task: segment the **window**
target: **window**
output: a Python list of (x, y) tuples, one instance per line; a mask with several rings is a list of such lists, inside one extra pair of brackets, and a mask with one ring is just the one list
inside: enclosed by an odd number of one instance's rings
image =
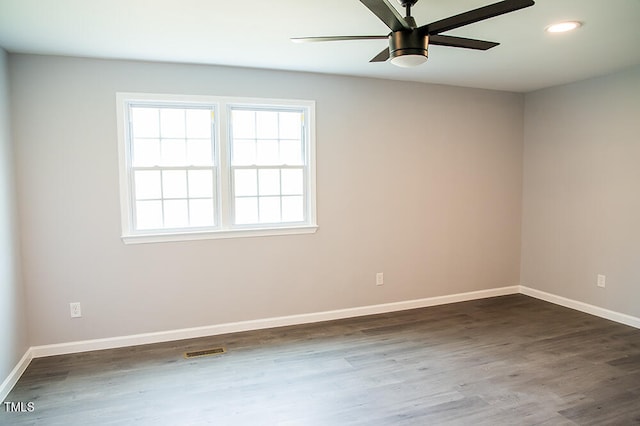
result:
[(129, 137), (130, 153), (130, 184), (132, 199), (132, 217), (135, 230), (181, 229), (205, 227), (215, 227), (217, 221), (214, 207), (217, 170), (215, 151), (215, 141), (212, 124), (215, 113), (215, 106), (181, 107), (174, 105), (147, 105), (130, 103), (129, 108), (130, 133)]
[(127, 243), (244, 236), (252, 236), (315, 232), (315, 161), (313, 124), (315, 103), (308, 101), (283, 101), (191, 96), (132, 94), (118, 93), (117, 98), (119, 134), (120, 176), (123, 240)]

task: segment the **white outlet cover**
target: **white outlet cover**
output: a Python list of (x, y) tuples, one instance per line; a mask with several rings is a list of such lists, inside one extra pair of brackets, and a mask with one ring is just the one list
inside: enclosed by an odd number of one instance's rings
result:
[(81, 309), (81, 304), (78, 302), (73, 302), (69, 304), (70, 306), (70, 316), (73, 318), (78, 318), (82, 316)]

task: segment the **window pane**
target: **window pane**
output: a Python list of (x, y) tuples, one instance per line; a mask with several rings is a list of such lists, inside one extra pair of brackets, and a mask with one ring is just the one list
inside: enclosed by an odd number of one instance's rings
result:
[(233, 165), (252, 165), (256, 164), (256, 152), (255, 141), (252, 139), (249, 140), (245, 139), (235, 139), (233, 143)]
[(135, 197), (137, 200), (148, 199), (157, 199), (161, 198), (160, 171), (136, 171), (134, 176), (135, 182)]
[(133, 107), (131, 110), (131, 115), (133, 134), (134, 138), (159, 138), (159, 112), (157, 108)]
[(166, 170), (162, 172), (162, 179), (163, 185), (162, 190), (164, 198), (187, 198), (187, 176), (185, 170)]
[(241, 139), (252, 139), (256, 137), (255, 126), (255, 111), (232, 110), (232, 134), (234, 139), (238, 138)]
[(213, 199), (199, 199), (197, 200), (189, 200), (189, 212), (190, 226), (211, 226), (215, 225), (214, 216)]
[(184, 139), (163, 139), (161, 147), (162, 151), (162, 163), (166, 165), (186, 165), (186, 145)]
[(209, 139), (211, 136), (211, 121), (212, 111), (207, 109), (186, 109), (186, 124), (187, 138), (202, 138)]
[(280, 212), (280, 197), (259, 197), (259, 217), (261, 223), (276, 223), (281, 221)]
[(256, 133), (258, 139), (278, 139), (278, 113), (270, 111), (256, 111)]
[(289, 196), (287, 197), (282, 197), (282, 222), (299, 222), (304, 221), (304, 213), (303, 196)]
[(164, 108), (160, 110), (160, 117), (161, 121), (160, 128), (162, 138), (183, 138), (186, 136), (185, 129), (185, 110), (181, 109), (170, 109)]
[(259, 195), (280, 195), (280, 170), (276, 169), (267, 169), (265, 170), (259, 170)]
[(168, 200), (164, 202), (164, 224), (165, 228), (177, 228), (184, 227), (188, 226), (188, 209), (186, 200)]
[(303, 173), (302, 169), (282, 169), (281, 174), (282, 172), (282, 195), (303, 195)]
[(234, 170), (234, 192), (236, 196), (252, 196), (257, 195), (257, 174), (255, 169), (247, 170), (242, 169), (240, 170)]
[(162, 228), (162, 207), (160, 201), (138, 201), (136, 204), (136, 227), (138, 230)]
[(160, 164), (160, 141), (157, 139), (145, 139), (137, 138), (134, 142), (133, 157), (134, 155), (133, 161), (135, 166), (154, 166)]
[(190, 170), (188, 173), (189, 197), (194, 198), (209, 198), (213, 196), (213, 173), (209, 170)]
[(303, 164), (302, 155), (302, 145), (300, 140), (282, 140), (280, 143), (280, 163), (290, 165), (299, 165)]
[(300, 139), (302, 132), (302, 118), (301, 113), (297, 112), (281, 112), (279, 115), (279, 139)]
[(188, 139), (187, 142), (187, 165), (211, 165), (213, 162), (212, 152), (211, 141), (210, 139)]
[(257, 197), (252, 197), (248, 198), (235, 198), (235, 224), (250, 224), (258, 222), (258, 201)]
[(257, 164), (267, 165), (280, 164), (279, 153), (279, 145), (277, 140), (258, 140), (257, 145)]

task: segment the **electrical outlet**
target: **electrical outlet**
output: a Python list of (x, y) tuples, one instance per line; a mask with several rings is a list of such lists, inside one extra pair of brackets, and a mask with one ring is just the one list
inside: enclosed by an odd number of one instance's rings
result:
[(77, 318), (82, 316), (81, 310), (81, 306), (80, 302), (73, 302), (71, 303), (70, 304), (70, 316), (73, 318)]
[(380, 273), (376, 273), (376, 285), (378, 285), (379, 286), (384, 284), (384, 279), (383, 274), (381, 271)]
[(597, 286), (603, 288), (607, 287), (606, 286), (606, 276), (604, 275), (598, 274), (597, 277)]

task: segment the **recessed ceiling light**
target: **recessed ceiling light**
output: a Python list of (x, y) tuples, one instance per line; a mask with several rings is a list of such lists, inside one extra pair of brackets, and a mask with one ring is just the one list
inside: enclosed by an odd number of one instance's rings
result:
[(566, 21), (558, 23), (550, 25), (545, 30), (550, 33), (558, 33), (570, 31), (579, 28), (583, 24), (578, 21)]

